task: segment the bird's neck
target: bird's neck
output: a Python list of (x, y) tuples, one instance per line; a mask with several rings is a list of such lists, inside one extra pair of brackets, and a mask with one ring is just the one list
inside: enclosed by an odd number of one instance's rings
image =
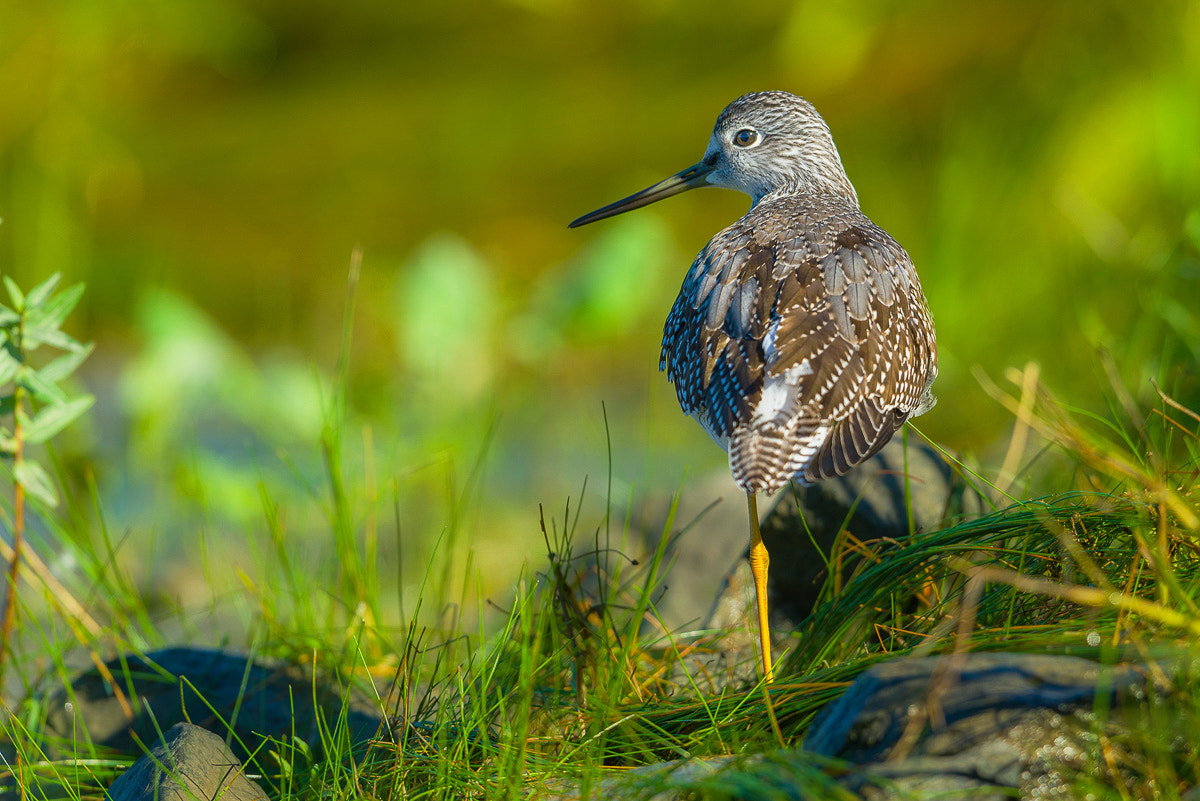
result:
[(803, 180), (760, 189), (750, 193), (752, 201), (751, 208), (757, 206), (760, 202), (773, 200), (784, 197), (797, 196), (832, 196), (840, 199), (857, 209), (859, 204), (855, 189), (843, 172), (837, 179)]

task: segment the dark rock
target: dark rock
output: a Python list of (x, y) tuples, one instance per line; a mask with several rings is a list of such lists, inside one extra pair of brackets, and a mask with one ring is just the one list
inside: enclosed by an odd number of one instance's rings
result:
[(246, 777), (241, 763), (220, 737), (200, 727), (180, 722), (169, 729), (158, 744), (136, 762), (112, 784), (108, 791), (110, 801), (194, 801), (198, 799), (222, 799), (226, 801), (265, 801), (268, 797), (261, 787)]
[[(915, 438), (907, 444), (899, 436), (890, 441), (880, 453), (846, 475), (808, 486), (795, 484), (782, 490), (761, 523), (762, 537), (772, 560), (768, 587), (773, 635), (790, 632), (812, 612), (826, 577), (826, 565), (840, 533), (846, 530), (862, 541), (900, 541), (910, 534), (909, 509), (912, 516), (912, 531), (937, 530), (948, 521), (978, 516), (983, 507), (982, 501), (934, 446)], [(756, 645), (754, 586), (747, 559), (749, 534), (741, 534), (741, 556), (727, 575), (705, 626), (731, 630), (728, 646), (736, 649)]]
[[(856, 797), (874, 801), (926, 798), (996, 801), (1014, 798), (1072, 798), (1072, 772), (1085, 768), (1084, 755), (1094, 750), (1096, 723), (1090, 716), (1103, 693), (1103, 706), (1114, 710), (1117, 730), (1132, 723), (1120, 715), (1146, 694), (1147, 678), (1139, 667), (1128, 665), (1106, 667), (1082, 658), (1027, 654), (977, 653), (959, 657), (903, 658), (881, 663), (864, 672), (842, 697), (821, 711), (802, 747), (747, 757), (698, 758), (639, 767), (591, 789), (591, 797), (647, 798), (659, 801), (705, 797), (749, 799), (818, 799)], [(575, 787), (563, 787), (553, 798), (572, 801), (588, 795)]]
[(818, 714), (803, 746), (815, 754), (839, 758), (864, 766), (844, 779), (845, 786), (868, 797), (892, 798), (881, 790), (918, 794), (975, 789), (995, 789), (995, 798), (1007, 798), (1015, 788), (1027, 793), (1035, 783), (1044, 789), (1059, 782), (1056, 767), (1076, 761), (1086, 750), (1082, 742), (1090, 724), (1083, 718), (1093, 709), (1099, 692), (1108, 693), (1106, 707), (1141, 691), (1147, 681), (1141, 670), (1129, 665), (1107, 667), (1076, 657), (1029, 654), (979, 653), (956, 656), (898, 659), (878, 664), (861, 675), (842, 697)]
[[(915, 531), (935, 530), (948, 521), (978, 516), (984, 504), (936, 448), (914, 437), (907, 445), (897, 436), (876, 455), (850, 473), (812, 486), (791, 485), (778, 493), (761, 526), (771, 559), (769, 587), (773, 634), (786, 635), (811, 613), (825, 580), (825, 565), (840, 531), (848, 530), (863, 541), (898, 541), (909, 535), (908, 502), (910, 498)], [(649, 637), (656, 630), (671, 631), (679, 643), (690, 632), (725, 631), (724, 638), (690, 643), (702, 646), (689, 651), (688, 674), (705, 677), (707, 691), (717, 691), (727, 684), (754, 680), (757, 675), (757, 629), (753, 580), (747, 563), (749, 532), (746, 498), (725, 469), (692, 486), (679, 498), (671, 540), (666, 550), (665, 569), (651, 594), (655, 619), (646, 621), (643, 631)], [(671, 498), (645, 503), (633, 513), (633, 530), (641, 532), (642, 542), (627, 555), (647, 564), (661, 536)], [(574, 563), (585, 577), (579, 584), (582, 594), (595, 603), (603, 596), (596, 588), (608, 574), (601, 559)], [(610, 560), (624, 557), (608, 553), (602, 541), (598, 550)], [(634, 568), (622, 564), (625, 577)]]
[[(732, 565), (745, 553), (749, 539), (746, 499), (729, 474), (728, 469), (722, 469), (701, 481), (693, 482), (678, 500), (673, 536), (666, 555), (669, 567), (654, 596), (656, 610), (665, 629), (674, 632), (695, 630), (705, 625), (716, 595)], [(637, 523), (646, 538), (644, 549), (653, 549), (661, 535), (670, 499), (663, 499), (649, 510), (644, 510)]]
[[(158, 732), (187, 720), (226, 737), (231, 734), (230, 743), (239, 759), (246, 761), (268, 735), (287, 740), (294, 735), (319, 750), (318, 709), (327, 721), (336, 721), (344, 704), (341, 693), (326, 683), (317, 682), (318, 705), (314, 705), (313, 676), (293, 665), (272, 664), (220, 650), (179, 647), (111, 660), (105, 665), (116, 686), (97, 670), (88, 671), (73, 681), (70, 696), (61, 691), (48, 702), (47, 734), (63, 743), (91, 742), (126, 754), (140, 752), (139, 743), (155, 742)], [(363, 699), (352, 697), (347, 721), (352, 742), (363, 742), (379, 731), (384, 716)]]
[(1092, 705), (1102, 673), (1109, 692), (1116, 693), (1145, 685), (1145, 675), (1129, 665), (1106, 667), (1084, 658), (1041, 654), (973, 653), (958, 655), (894, 659), (876, 665), (864, 672), (838, 700), (821, 711), (805, 739), (805, 747), (816, 753), (858, 762), (878, 761), (890, 756), (912, 724), (923, 737), (911, 753), (957, 753), (974, 742), (1007, 730), (1029, 710), (1046, 709), (1061, 713)]

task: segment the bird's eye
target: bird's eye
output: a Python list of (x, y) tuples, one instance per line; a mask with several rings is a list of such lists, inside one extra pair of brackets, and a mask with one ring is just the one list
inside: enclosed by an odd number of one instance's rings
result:
[(760, 137), (757, 131), (750, 129), (742, 129), (735, 134), (733, 138), (733, 142), (736, 146), (745, 148), (753, 146), (759, 142)]

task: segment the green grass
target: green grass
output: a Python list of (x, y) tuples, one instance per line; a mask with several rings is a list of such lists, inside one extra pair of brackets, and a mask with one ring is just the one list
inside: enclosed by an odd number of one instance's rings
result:
[[(347, 535), (334, 548), (341, 563), (318, 574), (355, 601), (313, 594), (312, 564), (297, 562), (279, 522), (281, 514), (264, 485), (265, 524), (274, 547), (261, 554), (260, 572), (282, 578), (269, 588), (247, 583), (246, 595), (259, 614), (249, 646), (260, 654), (314, 664), (323, 680), (366, 687), (366, 675), (397, 673), (389, 693), (378, 701), (405, 722), (366, 746), (349, 742), (344, 716), (324, 719), (316, 750), (295, 739), (271, 743), (259, 752), (260, 781), (273, 798), (508, 798), (617, 781), (625, 792), (647, 796), (675, 779), (628, 769), (689, 756), (746, 758), (779, 750), (759, 687), (712, 691), (704, 675), (688, 673), (687, 651), (705, 646), (704, 638), (685, 641), (642, 624), (654, 614), (647, 587), (663, 566), (663, 547), (632, 561), (606, 541), (616, 524), (603, 518), (588, 529), (573, 505), (540, 521), (551, 559), (527, 567), (506, 606), (461, 615), (472, 576), (457, 583), (443, 579), (449, 554), (440, 551), (430, 560), (421, 605), (405, 628), (388, 630), (373, 623), (381, 606), (370, 541)], [(1178, 732), (1199, 717), (1200, 688), (1177, 662), (1200, 626), (1197, 610), (1197, 532), (1187, 515), (1196, 511), (1196, 416), (1165, 399), (1132, 434), (1114, 421), (1087, 416), (1081, 425), (1062, 406), (1040, 406), (1036, 421), (1043, 436), (1078, 443), (1072, 489), (999, 509), (979, 518), (894, 543), (861, 543), (838, 592), (828, 592), (794, 642), (770, 695), (785, 746), (798, 744), (816, 712), (870, 664), (893, 656), (969, 649), (1083, 654), (1104, 661), (1161, 659), (1162, 671), (1175, 679), (1173, 697), (1135, 712), (1155, 724), (1114, 726), (1098, 717), (1078, 786), (1102, 798), (1176, 797), (1200, 778), (1200, 752)], [(29, 798), (93, 798), (135, 754), (112, 755), (76, 744), (77, 760), (48, 761), (39, 749), (48, 689), (66, 686), (80, 662), (97, 662), (119, 650), (139, 651), (156, 644), (155, 616), (112, 563), (116, 545), (101, 525), (82, 585), (68, 588), (89, 617), (40, 614), (49, 574), (27, 569), (18, 632), (8, 659), (26, 696), (9, 708), (4, 730), (10, 769), (29, 785)], [(731, 797), (751, 790), (769, 798), (777, 774), (756, 768), (753, 781), (735, 770), (681, 780), (704, 797)], [(338, 506), (338, 466), (330, 461), (331, 532), (363, 516), (363, 510)], [(77, 541), (67, 526), (98, 519), (98, 511), (74, 508), (51, 535)], [(830, 773), (814, 761), (807, 773), (812, 792), (829, 792)], [(661, 534), (661, 544), (680, 527), (672, 515)], [(475, 631), (462, 628), (470, 616), (479, 622)], [(1108, 483), (1108, 492), (1081, 489)]]
[[(550, 556), (527, 565), (504, 602), (485, 601), (477, 555), (463, 541), (463, 520), (473, 513), (488, 454), (487, 437), (464, 482), (447, 481), (444, 528), (417, 573), (424, 577), (413, 606), (379, 574), (385, 544), (403, 554), (398, 487), (353, 466), (346, 433), (355, 429), (345, 399), (349, 330), (318, 443), (323, 479), (306, 490), (325, 520), (326, 540), (316, 544), (291, 535), (289, 497), (265, 470), (257, 483), (262, 520), (252, 566), (207, 605), (245, 622), (247, 651), (303, 666), (317, 685), (371, 693), (396, 724), (367, 744), (351, 741), (347, 706), (323, 714), (316, 744), (292, 735), (259, 748), (252, 767), (272, 798), (521, 798), (578, 786), (579, 792), (647, 797), (670, 785), (712, 798), (783, 795), (782, 764), (816, 797), (836, 797), (830, 767), (802, 753), (779, 751), (799, 744), (817, 711), (871, 664), (900, 655), (995, 650), (1080, 654), (1103, 661), (1146, 661), (1167, 678), (1157, 697), (1119, 717), (1098, 708), (1074, 763), (1079, 792), (1102, 798), (1176, 797), (1200, 780), (1200, 752), (1185, 735), (1200, 721), (1200, 687), (1186, 657), (1199, 630), (1200, 416), (1161, 393), (1154, 408), (1142, 409), (1115, 383), (1108, 415), (1079, 411), (1053, 397), (1030, 371), (1013, 375), (1014, 393), (984, 384), (1014, 415), (1013, 445), (996, 482), (962, 468), (995, 506), (988, 514), (894, 542), (839, 536), (830, 579), (816, 608), (793, 639), (774, 686), (719, 687), (689, 657), (715, 645), (719, 631), (687, 636), (664, 630), (649, 590), (664, 569), (668, 541), (696, 522), (676, 519), (678, 493), (653, 548), (637, 552), (629, 519), (615, 520), (612, 476), (600, 516), (584, 515), (587, 486), (560, 511), (528, 520)], [(196, 608), (146, 597), (122, 566), (123, 534), (110, 530), (93, 481), (56, 511), (38, 507), (39, 530), (21, 566), (16, 625), (4, 661), (9, 682), (2, 739), (7, 773), (35, 799), (95, 798), (138, 754), (111, 754), (88, 742), (48, 742), (45, 728), (53, 691), (67, 688), (80, 669), (168, 643), (167, 623), (197, 617)], [(631, 769), (686, 758), (765, 760), (753, 770), (673, 775)], [(74, 562), (65, 584), (35, 555), (49, 543)], [(230, 562), (217, 551), (203, 556), (211, 575), (230, 570)], [(198, 644), (236, 644), (234, 631), (217, 631), (216, 643), (193, 631)], [(398, 522), (390, 528), (378, 522), (389, 504)], [(128, 690), (128, 677), (114, 670), (111, 687)], [(390, 529), (398, 542), (381, 544), (379, 533)], [(212, 547), (201, 530), (199, 550)]]

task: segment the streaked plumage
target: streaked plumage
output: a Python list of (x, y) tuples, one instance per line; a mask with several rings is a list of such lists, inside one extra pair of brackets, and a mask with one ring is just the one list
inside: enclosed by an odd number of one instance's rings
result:
[(775, 492), (794, 478), (807, 483), (842, 474), (877, 452), (910, 417), (923, 413), (935, 404), (930, 388), (937, 373), (934, 328), (913, 264), (901, 246), (860, 211), (856, 193), (845, 173), (827, 125), (807, 100), (782, 92), (762, 92), (740, 96), (719, 115), (703, 161), (662, 182), (573, 222), (573, 227), (627, 211), (698, 186), (711, 185), (740, 190), (752, 196), (752, 209), (710, 241), (693, 262), (665, 325), (660, 365), (674, 384), (680, 404), (728, 453), (733, 477), (748, 494), (755, 547), (762, 551), (755, 573), (759, 591), (765, 673), (771, 676), (765, 605), (766, 554), (757, 532), (756, 492)]
[(842, 474), (879, 450), (907, 418), (934, 405), (929, 386), (936, 371), (933, 327), (913, 266), (905, 251), (887, 234), (841, 197), (827, 195), (786, 195), (762, 200), (749, 214), (716, 236), (695, 260), (665, 325), (660, 365), (674, 383), (680, 404), (728, 451), (734, 480), (746, 491), (773, 493), (794, 477), (810, 482)]

